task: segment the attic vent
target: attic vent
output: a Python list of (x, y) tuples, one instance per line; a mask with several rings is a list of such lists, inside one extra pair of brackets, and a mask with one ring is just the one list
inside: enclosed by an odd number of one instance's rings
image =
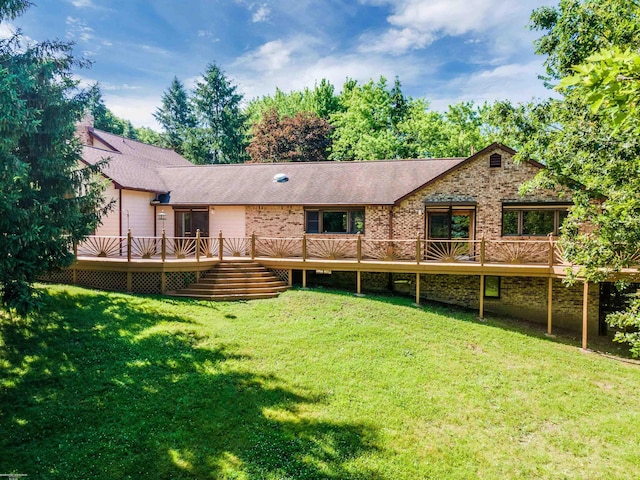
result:
[(500, 168), (502, 165), (502, 158), (500, 154), (496, 153), (493, 154), (489, 156), (489, 164), (490, 168)]
[(289, 179), (287, 175), (282, 173), (274, 175), (274, 180), (272, 181), (279, 183), (283, 183), (288, 182)]

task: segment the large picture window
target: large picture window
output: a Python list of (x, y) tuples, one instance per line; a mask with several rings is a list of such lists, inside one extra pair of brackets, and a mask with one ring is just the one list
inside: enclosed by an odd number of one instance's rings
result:
[(548, 208), (532, 205), (533, 206), (513, 207), (503, 206), (502, 223), (502, 232), (503, 236), (536, 236), (559, 235), (561, 226), (568, 213), (566, 207)]
[(320, 209), (316, 210), (305, 210), (305, 229), (306, 233), (340, 233), (351, 234), (364, 233), (364, 209)]

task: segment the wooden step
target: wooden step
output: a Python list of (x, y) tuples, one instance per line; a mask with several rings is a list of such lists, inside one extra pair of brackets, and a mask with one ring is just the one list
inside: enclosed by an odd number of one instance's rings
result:
[(180, 297), (187, 297), (214, 301), (219, 300), (223, 301), (244, 300), (263, 298), (274, 298), (289, 287), (264, 267), (253, 261), (223, 261), (207, 272), (196, 282), (189, 285), (185, 288), (174, 292), (167, 292), (167, 294)]

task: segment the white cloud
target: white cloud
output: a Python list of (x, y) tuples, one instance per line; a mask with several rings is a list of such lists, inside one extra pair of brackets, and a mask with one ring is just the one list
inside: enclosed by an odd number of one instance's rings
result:
[(71, 4), (76, 7), (81, 8), (96, 8), (96, 6), (93, 2), (93, 0), (71, 0)]
[(150, 95), (143, 97), (139, 96), (131, 97), (126, 95), (108, 94), (104, 94), (105, 105), (117, 116), (131, 121), (134, 126), (139, 127), (148, 127), (160, 131), (160, 126), (155, 119), (152, 114), (161, 103), (161, 92), (156, 95)]
[(302, 56), (313, 55), (312, 45), (317, 44), (317, 40), (309, 37), (300, 36), (287, 40), (280, 39), (268, 42), (262, 45), (255, 50), (240, 57), (236, 60), (235, 64), (243, 68), (263, 73), (281, 70), (290, 65), (293, 54), (299, 54), (298, 57)]
[[(508, 45), (514, 43), (513, 39), (521, 38), (524, 31), (523, 18), (527, 18), (532, 10), (552, 0), (523, 0), (519, 1), (485, 0), (360, 0), (364, 3), (388, 7), (392, 13), (387, 17), (388, 27), (384, 32), (371, 32), (361, 37), (361, 50), (400, 54), (411, 50), (424, 48), (434, 41), (444, 36), (457, 36), (484, 33), (487, 44), (505, 49), (513, 48)], [(491, 31), (491, 36), (485, 35)], [(496, 37), (500, 38), (499, 45)], [(473, 39), (478, 42), (478, 38)]]
[(268, 20), (270, 13), (271, 13), (270, 8), (263, 4), (263, 5), (258, 6), (258, 7), (253, 13), (252, 18), (252, 22), (255, 23), (263, 22)]
[(0, 39), (8, 39), (10, 38), (16, 33), (17, 29), (14, 25), (8, 22), (1, 22), (0, 25)]
[(527, 63), (515, 63), (502, 65), (492, 69), (487, 69), (471, 74), (466, 74), (450, 80), (441, 88), (431, 92), (427, 92), (425, 96), (430, 97), (431, 105), (434, 110), (446, 110), (448, 105), (464, 101), (473, 101), (477, 104), (499, 100), (510, 99), (513, 103), (530, 101), (534, 98), (546, 98), (550, 96), (555, 96), (553, 92), (545, 88), (537, 76), (544, 71), (540, 59)]
[(86, 42), (94, 38), (94, 30), (86, 24), (86, 21), (82, 19), (69, 16), (66, 19), (66, 24), (68, 28), (66, 34), (67, 37), (73, 40), (78, 40)]

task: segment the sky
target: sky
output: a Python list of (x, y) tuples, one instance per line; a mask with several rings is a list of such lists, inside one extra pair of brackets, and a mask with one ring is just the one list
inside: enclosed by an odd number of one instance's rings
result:
[(216, 63), (244, 96), (245, 101), (275, 92), (276, 87), (285, 92), (312, 87), (324, 77), (332, 82), (339, 92), (347, 77), (363, 83), (384, 76), (391, 85), (397, 76), (406, 95), (430, 100), (432, 109), (444, 111), (449, 104), (465, 101), (483, 102), (504, 99), (519, 102), (550, 96), (538, 77), (543, 71), (543, 58), (535, 55), (533, 43), (541, 34), (527, 28), (532, 9), (559, 3), (551, 0), (293, 0), (267, 1), (239, 0), (33, 0), (35, 4), (22, 16), (0, 25), (0, 37), (5, 37), (18, 28), (28, 37), (37, 41), (57, 39), (74, 42), (74, 53), (93, 62), (91, 68), (79, 70), (75, 73), (83, 86), (99, 82), (107, 107), (136, 126), (159, 127), (153, 116), (173, 78), (178, 77), (188, 89), (193, 88), (209, 63)]

